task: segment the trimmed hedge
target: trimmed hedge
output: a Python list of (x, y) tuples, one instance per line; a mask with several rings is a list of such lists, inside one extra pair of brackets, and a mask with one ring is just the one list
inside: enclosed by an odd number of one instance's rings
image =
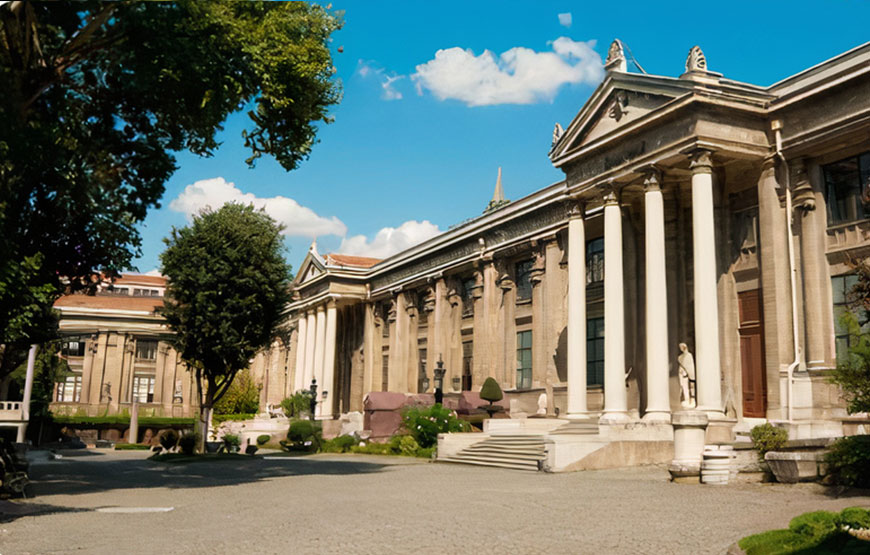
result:
[(238, 413), (234, 414), (213, 414), (212, 419), (212, 423), (219, 424), (226, 421), (241, 421), (254, 419), (257, 415), (253, 413)]
[(788, 529), (773, 530), (745, 537), (738, 542), (739, 547), (745, 551), (747, 555), (770, 555), (796, 553), (866, 553), (870, 543), (853, 537), (845, 531), (844, 527), (858, 528), (865, 523), (870, 523), (870, 512), (862, 508), (855, 507), (845, 509), (840, 513), (819, 511), (802, 514), (791, 520)]
[[(98, 426), (129, 426), (130, 422), (130, 415), (114, 415), (90, 417), (86, 416), (74, 416), (54, 415), (53, 419), (55, 423), (63, 425)], [(139, 417), (138, 424), (141, 427), (167, 428), (172, 427), (193, 427), (195, 420), (194, 418), (152, 417)]]

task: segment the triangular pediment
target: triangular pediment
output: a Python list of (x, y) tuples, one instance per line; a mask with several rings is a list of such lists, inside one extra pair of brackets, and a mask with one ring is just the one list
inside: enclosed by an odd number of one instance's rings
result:
[(300, 267), (293, 282), (293, 286), (299, 286), (312, 280), (326, 271), (325, 264), (315, 250), (309, 250)]
[(676, 79), (642, 74), (612, 73), (601, 83), (581, 109), (571, 123), (554, 143), (549, 156), (554, 163), (562, 156), (595, 142), (636, 122), (674, 99), (688, 92), (686, 85)]

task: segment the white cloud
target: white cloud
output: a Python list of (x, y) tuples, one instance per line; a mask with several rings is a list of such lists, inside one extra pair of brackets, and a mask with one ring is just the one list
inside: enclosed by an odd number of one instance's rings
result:
[(382, 89), (382, 98), (385, 100), (398, 100), (403, 98), (402, 93), (393, 86), (393, 83), (404, 78), (406, 76), (394, 74), (390, 75), (386, 73), (384, 69), (376, 67), (370, 63), (363, 60), (359, 60), (358, 65), (358, 73), (362, 78), (375, 77), (380, 81)]
[(572, 24), (572, 12), (566, 13), (559, 13), (558, 16), (559, 24), (567, 28), (570, 28)]
[(155, 268), (144, 273), (143, 275), (161, 277), (162, 275), (159, 269)]
[(364, 235), (357, 235), (343, 239), (337, 252), (344, 254), (366, 256), (377, 258), (385, 258), (418, 244), (440, 233), (438, 226), (426, 220), (420, 222), (413, 220), (405, 222), (396, 228), (390, 227), (382, 228), (370, 242)]
[(538, 52), (522, 47), (511, 48), (497, 57), (488, 49), (476, 57), (471, 49), (466, 50), (456, 47), (436, 51), (434, 59), (416, 66), (416, 73), (411, 76), (420, 95), (426, 88), (440, 100), (457, 99), (471, 106), (503, 104), (525, 104), (551, 100), (563, 84), (597, 84), (604, 76), (602, 59), (594, 49), (595, 41), (579, 42), (566, 37), (560, 37), (551, 43), (552, 52)]
[(196, 213), (207, 207), (218, 209), (228, 202), (234, 202), (252, 205), (256, 208), (263, 208), (266, 213), (285, 226), (282, 233), (289, 236), (316, 237), (327, 235), (343, 237), (348, 233), (345, 224), (335, 217), (328, 218), (317, 215), (314, 211), (301, 205), (291, 198), (280, 196), (261, 198), (251, 193), (244, 193), (232, 183), (226, 181), (221, 177), (197, 181), (186, 187), (169, 205), (169, 209), (186, 214), (189, 221)]

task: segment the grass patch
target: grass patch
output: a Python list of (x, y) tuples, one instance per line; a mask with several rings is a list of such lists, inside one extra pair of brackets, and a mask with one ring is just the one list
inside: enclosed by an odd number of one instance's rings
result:
[(114, 449), (122, 451), (131, 450), (150, 450), (152, 446), (144, 444), (139, 444), (121, 443), (115, 445)]
[(738, 542), (739, 547), (745, 551), (747, 555), (814, 554), (857, 554), (870, 552), (870, 542), (855, 538), (842, 529), (842, 525), (852, 525), (870, 519), (870, 512), (861, 508), (849, 508), (840, 513), (821, 511), (806, 513), (791, 520), (788, 529), (774, 530), (746, 537)]

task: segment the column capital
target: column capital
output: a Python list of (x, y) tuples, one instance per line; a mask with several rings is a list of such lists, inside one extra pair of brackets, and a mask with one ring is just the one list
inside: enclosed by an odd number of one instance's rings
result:
[(322, 303), (317, 305), (316, 309), (315, 309), (317, 313), (324, 312), (326, 307), (324, 303)]
[(603, 203), (605, 207), (610, 205), (615, 206), (619, 206), (619, 201), (618, 196), (615, 190), (611, 188), (605, 190), (603, 197)]
[(646, 173), (643, 184), (645, 192), (661, 192), (661, 183), (662, 179), (661, 172), (658, 168), (652, 167)]
[(712, 173), (713, 164), (712, 159), (713, 150), (700, 148), (694, 150), (689, 153), (690, 167), (693, 173)]
[(582, 219), (585, 215), (585, 202), (581, 200), (571, 200), (567, 202), (567, 212), (569, 220), (578, 219)]

